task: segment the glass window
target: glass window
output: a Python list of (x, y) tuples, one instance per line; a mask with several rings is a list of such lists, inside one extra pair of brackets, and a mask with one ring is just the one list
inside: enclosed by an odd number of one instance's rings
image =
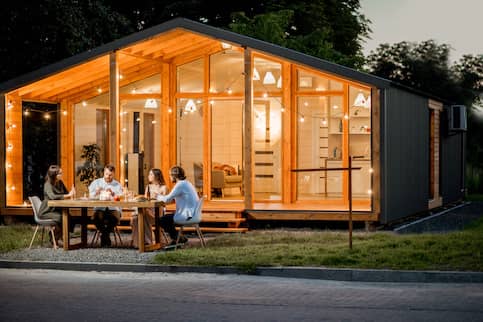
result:
[[(59, 128), (59, 113), (58, 106), (54, 104), (31, 102), (23, 102), (22, 130), (22, 146), (15, 146), (12, 151), (22, 149), (23, 167), (23, 193), (24, 199), (32, 195), (36, 195), (43, 199), (43, 188), (45, 179), (45, 175), (50, 165), (59, 163), (60, 158), (58, 149), (60, 141)], [(17, 164), (11, 164), (13, 168)]]
[(268, 99), (258, 100), (254, 100), (254, 116), (253, 120), (254, 142), (254, 186), (255, 199), (262, 200), (281, 200), (281, 186), (282, 182), (281, 173), (281, 129), (282, 107), (280, 103), (281, 99), (276, 97)]
[(361, 170), (353, 171), (353, 198), (358, 198), (367, 199), (371, 194), (371, 117), (371, 94), (369, 90), (356, 88), (350, 85), (349, 90), (349, 155), (355, 158), (353, 164), (354, 167), (361, 167)]
[(160, 145), (156, 143), (160, 141), (160, 103), (159, 99), (147, 98), (149, 99), (138, 99), (122, 100), (120, 105), (121, 109), (120, 121), (121, 155), (121, 172), (120, 178), (124, 178), (124, 182), (130, 190), (140, 194), (144, 194), (144, 189), (148, 182), (148, 177), (149, 169), (154, 168), (160, 168), (161, 163), (160, 156), (161, 158)]
[(193, 183), (198, 191), (202, 193), (203, 183), (202, 171), (203, 163), (203, 103), (202, 99), (194, 99), (182, 98), (177, 100), (177, 163), (185, 170), (188, 180)]
[[(315, 96), (306, 97), (300, 96), (297, 100), (298, 133), (297, 168), (302, 169), (309, 169), (342, 167), (342, 130), (341, 115), (332, 113), (332, 110), (342, 110), (342, 96)], [(297, 200), (319, 200), (336, 197), (340, 198), (342, 191), (342, 172), (307, 171), (297, 173)]]
[[(107, 159), (109, 144), (108, 145), (109, 103), (109, 98), (107, 94), (103, 94), (92, 99), (80, 102), (74, 106), (74, 122), (75, 126), (74, 133), (74, 158), (76, 173), (80, 167), (84, 165), (85, 159), (81, 158), (83, 146), (95, 144), (100, 148), (100, 163), (99, 167), (103, 167)], [(83, 195), (87, 190), (88, 181), (81, 182), (79, 176), (76, 174), (75, 183), (78, 195)]]
[(281, 65), (280, 63), (269, 60), (263, 58), (255, 57), (254, 59), (253, 82), (253, 88), (255, 93), (263, 93), (273, 91), (280, 91), (282, 87), (281, 70)]
[(156, 94), (161, 94), (161, 74), (156, 74), (144, 79), (127, 84), (120, 87), (120, 94), (147, 94), (151, 93)]
[(303, 70), (298, 70), (298, 83), (297, 81), (298, 91), (302, 92), (307, 91), (342, 91), (343, 87), (342, 83), (338, 81), (313, 73)]
[(244, 93), (244, 79), (243, 75), (244, 69), (244, 64), (243, 55), (240, 51), (234, 50), (227, 50), (210, 56), (210, 93), (225, 93), (229, 94), (234, 93)]
[(212, 136), (212, 163), (211, 168), (212, 198), (237, 199), (242, 199), (243, 193), (242, 160), (243, 162), (242, 128), (243, 102), (240, 100), (219, 100), (211, 102), (211, 118), (212, 122), (211, 126)]
[(203, 84), (204, 82), (204, 59), (199, 59), (192, 62), (181, 65), (177, 67), (177, 91), (181, 93), (199, 93), (203, 92), (204, 88)]

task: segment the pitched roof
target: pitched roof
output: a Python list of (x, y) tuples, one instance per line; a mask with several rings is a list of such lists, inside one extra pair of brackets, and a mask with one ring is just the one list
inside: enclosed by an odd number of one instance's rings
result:
[[(108, 54), (117, 51), (121, 51), (129, 57), (119, 63), (134, 73), (138, 73), (140, 78), (149, 76), (140, 72), (142, 66), (157, 64), (161, 61), (170, 61), (175, 59), (175, 55), (189, 55), (194, 52), (199, 53), (204, 47), (218, 50), (221, 41), (263, 52), (340, 77), (360, 82), (369, 85), (379, 87), (387, 87), (394, 83), (388, 80), (308, 55), (270, 43), (183, 18), (176, 18), (171, 20), (111, 42), (15, 78), (0, 84), (0, 93), (5, 93), (47, 78), (52, 78), (49, 84), (40, 84), (34, 88), (27, 89), (22, 93), (27, 94), (40, 90), (41, 86), (46, 87), (64, 89), (62, 93), (52, 90), (51, 97), (45, 94), (45, 99), (55, 97), (59, 99), (65, 98), (64, 93), (70, 90), (68, 81), (71, 77), (73, 81), (78, 80), (77, 89), (85, 84), (91, 87), (97, 82), (101, 84), (108, 83), (108, 75), (99, 75), (102, 80), (90, 76), (103, 68), (108, 72), (109, 64)], [(72, 76), (77, 67), (79, 78)], [(132, 60), (138, 60), (138, 64), (132, 64)], [(69, 74), (61, 74), (69, 70)], [(144, 60), (140, 64), (139, 60)]]

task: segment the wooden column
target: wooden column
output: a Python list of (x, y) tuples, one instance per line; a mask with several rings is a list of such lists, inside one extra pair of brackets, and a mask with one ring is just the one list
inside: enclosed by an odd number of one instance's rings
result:
[(120, 169), (120, 152), (119, 148), (120, 144), (120, 128), (119, 115), (120, 111), (119, 104), (119, 67), (117, 59), (117, 54), (118, 53), (114, 52), (109, 55), (110, 61), (110, 67), (109, 96), (110, 112), (109, 119), (110, 123), (109, 128), (109, 158), (108, 162), (115, 165), (116, 169)]
[(252, 209), (253, 207), (252, 170), (253, 150), (252, 146), (253, 142), (252, 124), (253, 120), (252, 112), (253, 96), (253, 88), (252, 73), (253, 69), (252, 64), (252, 53), (250, 49), (245, 48), (244, 53), (244, 66), (245, 86), (243, 120), (243, 143), (244, 147), (243, 160), (243, 167), (244, 171), (243, 174), (245, 197), (245, 209)]
[(292, 137), (290, 122), (291, 122), (290, 113), (292, 109), (291, 99), (292, 95), (291, 88), (291, 64), (284, 62), (282, 65), (282, 107), (284, 110), (281, 115), (282, 119), (282, 170), (281, 175), (282, 203), (291, 203), (291, 197), (292, 177), (296, 175), (291, 173), (292, 162), (291, 161), (291, 135)]
[(161, 90), (162, 94), (161, 103), (161, 148), (161, 167), (165, 180), (169, 181), (170, 157), (170, 137), (169, 133), (170, 125), (170, 119), (172, 114), (176, 112), (175, 107), (171, 103), (170, 97), (171, 93), (170, 80), (170, 65), (166, 63), (162, 63), (161, 80)]

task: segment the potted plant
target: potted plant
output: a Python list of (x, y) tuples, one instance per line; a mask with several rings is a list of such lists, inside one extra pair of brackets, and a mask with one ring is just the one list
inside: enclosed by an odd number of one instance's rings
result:
[(92, 144), (84, 145), (83, 144), (81, 157), (85, 160), (83, 165), (78, 167), (76, 171), (76, 175), (79, 176), (79, 181), (85, 185), (87, 189), (93, 180), (102, 176), (103, 167), (100, 163), (100, 147), (96, 143)]

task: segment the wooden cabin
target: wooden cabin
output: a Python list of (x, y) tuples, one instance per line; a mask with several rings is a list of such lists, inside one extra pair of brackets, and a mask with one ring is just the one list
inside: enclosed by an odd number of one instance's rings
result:
[[(226, 216), (237, 226), (242, 215), (252, 220), (347, 220), (350, 200), (355, 221), (384, 223), (461, 199), (464, 195), (464, 110), (453, 107), (449, 103), (380, 78), (269, 43), (185, 19), (177, 18), (0, 84), (0, 103), (1, 123), (0, 158), (6, 169), (0, 173), (0, 215), (32, 215), (26, 200), (30, 194), (42, 194), (43, 177), (49, 164), (60, 164), (64, 171), (64, 180), (67, 186), (76, 184), (78, 196), (86, 189), (76, 174), (84, 162), (82, 148), (96, 143), (100, 148), (100, 164), (108, 162), (116, 165), (117, 178), (133, 191), (142, 193), (151, 167), (161, 168), (165, 176), (172, 165), (181, 165), (200, 193), (208, 197), (203, 210), (217, 218)], [(352, 168), (350, 185), (348, 167), (351, 160)]]

